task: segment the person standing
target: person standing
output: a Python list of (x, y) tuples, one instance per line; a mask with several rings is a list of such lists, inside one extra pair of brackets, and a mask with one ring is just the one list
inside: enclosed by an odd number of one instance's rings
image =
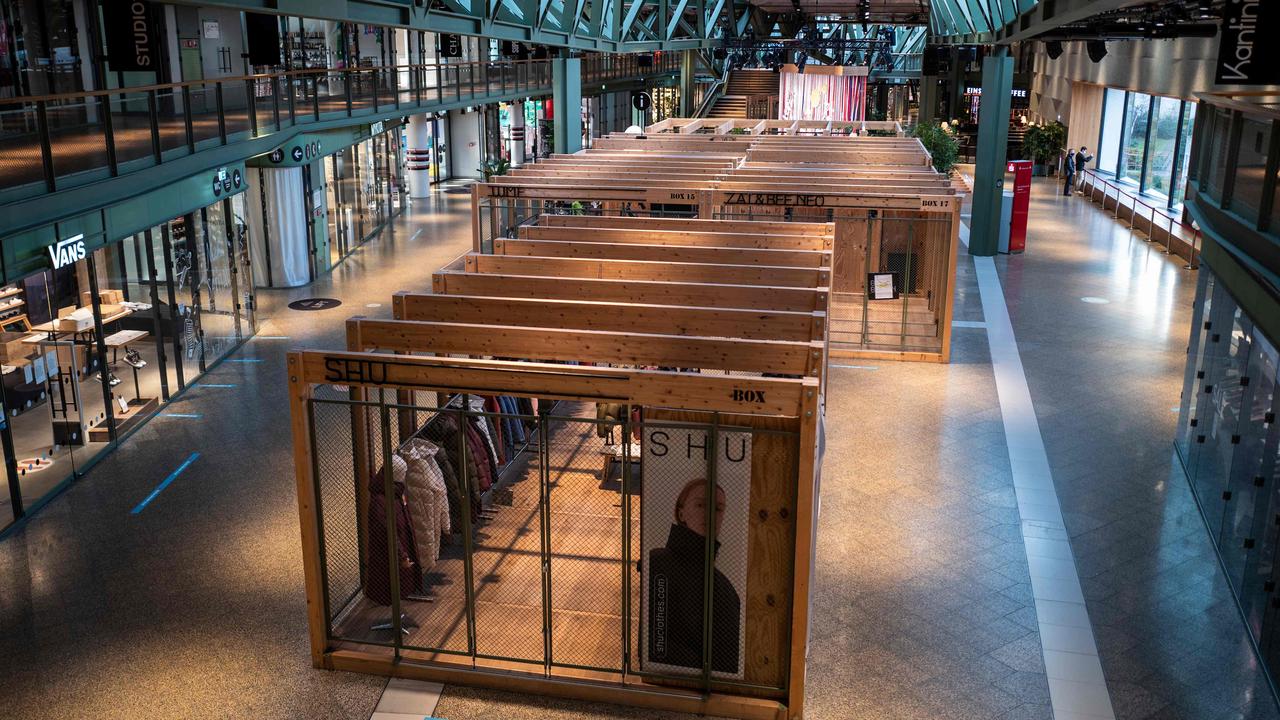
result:
[[(1080, 149), (1074, 156), (1074, 171), (1082, 177), (1088, 162), (1092, 160), (1093, 156), (1087, 154), (1087, 147), (1082, 145)], [(1074, 189), (1074, 184), (1071, 188)]]
[(1076, 155), (1068, 150), (1065, 157), (1063, 164), (1065, 179), (1063, 193), (1064, 196), (1070, 195), (1074, 187), (1074, 180), (1076, 169)]

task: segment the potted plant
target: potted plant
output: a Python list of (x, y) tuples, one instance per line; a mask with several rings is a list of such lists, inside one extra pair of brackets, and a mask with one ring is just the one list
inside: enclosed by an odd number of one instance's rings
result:
[(1051, 165), (1064, 151), (1067, 138), (1066, 127), (1059, 122), (1032, 125), (1028, 127), (1023, 139), (1023, 152), (1033, 163), (1033, 175), (1046, 176)]
[(921, 123), (911, 127), (909, 132), (910, 136), (918, 138), (931, 156), (934, 168), (940, 173), (949, 177), (953, 171), (958, 159), (959, 149), (959, 142), (955, 135), (947, 128), (935, 123)]
[(507, 159), (499, 158), (486, 160), (478, 170), (483, 174), (486, 183), (493, 177), (504, 175), (508, 173), (510, 169), (510, 163)]
[(729, 130), (728, 134), (733, 135), (745, 135), (749, 133), (749, 130), (746, 128), (736, 127)]

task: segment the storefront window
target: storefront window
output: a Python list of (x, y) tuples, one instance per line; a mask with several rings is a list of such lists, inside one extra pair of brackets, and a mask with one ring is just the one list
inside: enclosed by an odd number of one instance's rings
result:
[(1129, 93), (1124, 116), (1123, 131), (1123, 148), (1120, 158), (1120, 165), (1117, 175), (1120, 180), (1140, 185), (1152, 97), (1141, 93)]
[[(42, 498), (106, 447), (104, 381), (110, 379), (100, 355), (98, 327), (93, 308), (93, 285), (102, 278), (93, 256), (37, 273), (3, 289), (12, 298), (21, 298), (23, 312), (10, 315), (3, 321), (5, 362), (3, 400), (22, 500), (28, 506)], [(115, 312), (116, 303), (104, 303), (108, 311)], [(115, 296), (103, 293), (102, 300), (115, 300)]]
[(1126, 93), (1122, 90), (1108, 88), (1105, 94), (1101, 133), (1097, 163), (1099, 170), (1115, 174), (1119, 155), (1121, 130), (1123, 124)]

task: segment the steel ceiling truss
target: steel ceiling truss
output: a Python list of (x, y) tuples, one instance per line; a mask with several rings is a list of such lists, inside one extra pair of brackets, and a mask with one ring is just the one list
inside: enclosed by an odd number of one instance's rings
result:
[(1048, 2), (1037, 0), (931, 0), (931, 11), (929, 21), (930, 42), (938, 44), (1006, 44), (1032, 39), (1062, 26), (1080, 22), (1097, 15), (1111, 12), (1128, 5), (1134, 4), (1134, 0), (1055, 0)]
[(752, 14), (746, 0), (327, 0), (321, 4), (311, 0), (169, 0), (178, 4), (206, 7), (219, 6), (248, 11), (402, 27), (439, 33), (450, 33), (602, 52), (628, 52), (667, 51), (705, 48), (716, 44)]

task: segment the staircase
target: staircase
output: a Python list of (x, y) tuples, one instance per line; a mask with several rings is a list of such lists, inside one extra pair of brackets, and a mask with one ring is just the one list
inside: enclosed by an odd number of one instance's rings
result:
[(734, 70), (730, 74), (724, 93), (707, 112), (706, 117), (726, 119), (734, 118), (743, 119), (747, 118), (748, 97), (754, 95), (762, 95), (777, 96), (779, 92), (779, 75), (769, 70)]

